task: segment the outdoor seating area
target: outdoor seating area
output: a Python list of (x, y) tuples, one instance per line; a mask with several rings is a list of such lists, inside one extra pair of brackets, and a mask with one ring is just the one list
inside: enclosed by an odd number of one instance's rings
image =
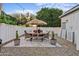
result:
[(24, 34), (20, 36), (19, 33), (19, 31), (16, 31), (16, 39), (13, 40), (15, 41), (12, 41), (2, 47), (63, 47), (56, 41), (58, 40), (54, 38), (55, 33), (52, 31), (47, 31), (40, 29), (41, 32), (39, 32), (39, 29), (35, 30), (36, 29), (32, 30), (34, 29), (30, 30), (30, 32), (26, 30), (24, 30)]
[[(54, 35), (55, 35), (54, 32), (50, 32), (49, 30), (48, 32), (44, 32), (42, 29), (40, 33), (38, 32), (38, 30), (33, 30), (34, 31), (28, 32), (26, 30), (24, 32), (25, 33), (24, 36), (22, 38), (20, 38), (21, 39), (20, 42), (26, 42), (26, 43), (22, 43), (22, 44), (24, 44), (24, 46), (27, 45), (30, 47), (29, 45), (31, 45), (32, 44), (34, 46), (34, 44), (37, 46), (38, 46), (38, 47), (41, 46), (41, 47), (46, 47), (46, 44), (48, 47), (58, 47), (58, 44), (59, 46), (62, 46), (57, 43), (57, 40), (54, 38)], [(18, 47), (19, 45), (17, 45)], [(43, 46), (44, 44), (45, 46)], [(20, 44), (21, 45), (21, 43)], [(42, 44), (40, 45), (40, 44)], [(37, 31), (37, 32), (36, 32)], [(12, 45), (12, 44), (11, 45)], [(47, 44), (48, 44), (48, 45)], [(42, 45), (42, 46), (41, 45)]]
[(30, 40), (31, 42), (33, 38), (39, 39), (40, 37), (42, 42), (43, 40), (47, 34), (48, 33), (40, 32), (38, 31), (40, 30), (35, 30), (32, 32), (30, 32), (26, 33), (30, 36)]
[[(47, 33), (43, 35), (44, 34), (40, 35), (42, 34), (37, 35), (39, 34), (32, 35), (34, 34), (30, 34), (27, 32), (28, 33), (23, 36), (24, 37), (19, 38), (20, 40), (20, 42), (16, 42), (14, 41), (10, 43), (5, 45), (4, 47), (63, 47), (56, 41), (53, 40), (55, 39), (51, 39), (48, 37), (48, 38), (44, 36), (48, 36), (48, 34), (49, 33)], [(14, 45), (15, 42), (17, 45)], [(26, 31), (24, 32), (26, 33)], [(16, 40), (17, 40), (17, 39), (16, 38)], [(51, 42), (51, 40), (52, 40), (52, 41)], [(18, 45), (18, 43), (19, 43), (19, 44)]]
[(36, 28), (34, 29), (30, 32), (28, 33), (27, 31), (27, 34), (31, 36), (30, 41), (31, 41), (36, 38), (37, 39), (41, 38), (41, 41), (43, 41), (45, 37), (43, 36), (47, 35), (47, 33), (43, 33), (45, 32), (36, 26), (39, 25), (47, 25), (47, 23), (41, 20), (36, 19), (32, 20), (26, 23), (26, 24), (30, 24)]
[[(56, 46), (57, 47), (57, 45), (60, 45), (57, 43), (57, 40), (54, 38), (54, 36), (55, 35), (53, 31), (45, 31), (45, 30), (39, 28), (38, 25), (47, 25), (47, 23), (41, 20), (35, 19), (28, 22), (26, 24), (29, 24), (32, 25), (33, 29), (30, 30), (30, 32), (27, 31), (27, 30), (24, 30), (24, 34), (22, 36), (19, 36), (18, 30), (16, 31), (16, 39), (14, 40), (14, 43), (11, 42), (11, 44), (8, 44), (13, 46), (25, 46), (26, 47), (28, 45), (29, 46), (29, 45), (33, 45), (31, 47), (34, 46), (34, 44), (37, 46), (38, 46), (38, 47), (41, 46), (41, 47), (46, 47), (46, 44), (48, 44), (47, 47), (52, 47), (53, 46), (53, 47)], [(28, 42), (27, 39), (28, 39)], [(28, 43), (29, 40), (29, 43)], [(31, 43), (29, 44), (29, 43)], [(32, 44), (32, 43), (34, 43)], [(43, 46), (43, 45), (45, 45)], [(22, 44), (21, 43), (22, 43)], [(41, 45), (40, 45), (41, 44)]]
[[(15, 37), (9, 40), (5, 41), (4, 43), (2, 43), (3, 47), (63, 47), (57, 42), (57, 39), (54, 38), (55, 33), (54, 32), (53, 29), (51, 29), (50, 30), (47, 28), (48, 30), (45, 29), (44, 31), (43, 27), (41, 28), (41, 27), (38, 27), (38, 25), (47, 25), (47, 23), (41, 20), (38, 20), (38, 19), (34, 19), (30, 21), (25, 24), (29, 24), (32, 25), (32, 27), (28, 28), (27, 27), (25, 29), (22, 29), (23, 27), (19, 27), (19, 26), (15, 27), (16, 30), (13, 32), (15, 34), (12, 37)], [(18, 27), (20, 28), (18, 30), (16, 29)], [(11, 31), (13, 30), (10, 27)], [(9, 35), (10, 38), (11, 38), (11, 36)], [(3, 24), (5, 26), (5, 24)], [(11, 27), (13, 27), (12, 25)], [(32, 28), (30, 29), (30, 28)], [(10, 34), (12, 34), (10, 33)], [(21, 29), (22, 29), (22, 30)]]

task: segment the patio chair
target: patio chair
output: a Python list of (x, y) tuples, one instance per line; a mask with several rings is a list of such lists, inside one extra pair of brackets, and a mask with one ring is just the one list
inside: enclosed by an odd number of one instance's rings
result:
[(28, 33), (27, 33), (25, 29), (24, 33), (25, 31), (25, 39), (27, 38), (31, 38), (30, 39), (31, 42), (37, 35), (36, 34)]
[(28, 34), (26, 30), (24, 31), (25, 35), (25, 39), (28, 38), (30, 38), (32, 36)]
[(38, 29), (38, 33), (44, 32), (40, 29)]
[(45, 38), (49, 39), (49, 32), (45, 34), (44, 37)]
[(41, 39), (42, 43), (44, 39), (44, 34), (41, 34), (37, 36), (39, 37), (37, 38)]
[(42, 36), (38, 34), (42, 33), (42, 30), (38, 29), (37, 30), (33, 30), (32, 38), (30, 39), (36, 39), (36, 40), (40, 38), (38, 37)]
[(41, 40), (42, 41), (45, 39), (49, 39), (49, 31), (48, 33), (39, 35), (39, 37)]

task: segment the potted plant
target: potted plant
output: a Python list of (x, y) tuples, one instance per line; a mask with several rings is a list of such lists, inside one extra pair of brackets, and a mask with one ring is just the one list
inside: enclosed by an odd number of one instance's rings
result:
[(1, 53), (1, 49), (2, 39), (0, 39), (0, 51)]
[(27, 33), (25, 29), (24, 33), (25, 31), (25, 40), (27, 37)]
[(14, 41), (14, 45), (16, 46), (20, 45), (20, 41), (18, 33), (18, 31), (16, 31), (16, 39)]
[(54, 32), (52, 32), (52, 39), (51, 37), (50, 42), (52, 45), (56, 45), (57, 40), (54, 38)]

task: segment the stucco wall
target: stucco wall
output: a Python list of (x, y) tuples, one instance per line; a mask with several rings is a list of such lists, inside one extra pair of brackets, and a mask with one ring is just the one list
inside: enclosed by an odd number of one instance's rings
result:
[[(63, 34), (66, 33), (65, 31), (63, 31), (63, 30), (67, 30), (67, 40), (71, 41), (71, 42), (73, 42), (73, 32), (75, 33), (75, 40), (74, 40), (74, 44), (76, 44), (77, 48), (79, 48), (78, 46), (79, 46), (79, 43), (78, 43), (79, 42), (79, 36), (78, 35), (79, 35), (78, 32), (79, 32), (79, 10), (76, 11), (70, 14), (67, 15), (68, 15), (61, 18), (61, 24), (62, 24), (62, 22), (66, 22), (66, 29), (64, 29), (62, 30), (62, 36)], [(69, 20), (66, 22), (66, 20)], [(63, 37), (63, 36), (62, 37)]]

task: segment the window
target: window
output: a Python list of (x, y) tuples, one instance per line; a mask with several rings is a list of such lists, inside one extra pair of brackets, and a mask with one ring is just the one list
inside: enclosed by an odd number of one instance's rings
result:
[(62, 24), (61, 28), (62, 26), (62, 29), (66, 29), (66, 22), (62, 22), (61, 26)]

